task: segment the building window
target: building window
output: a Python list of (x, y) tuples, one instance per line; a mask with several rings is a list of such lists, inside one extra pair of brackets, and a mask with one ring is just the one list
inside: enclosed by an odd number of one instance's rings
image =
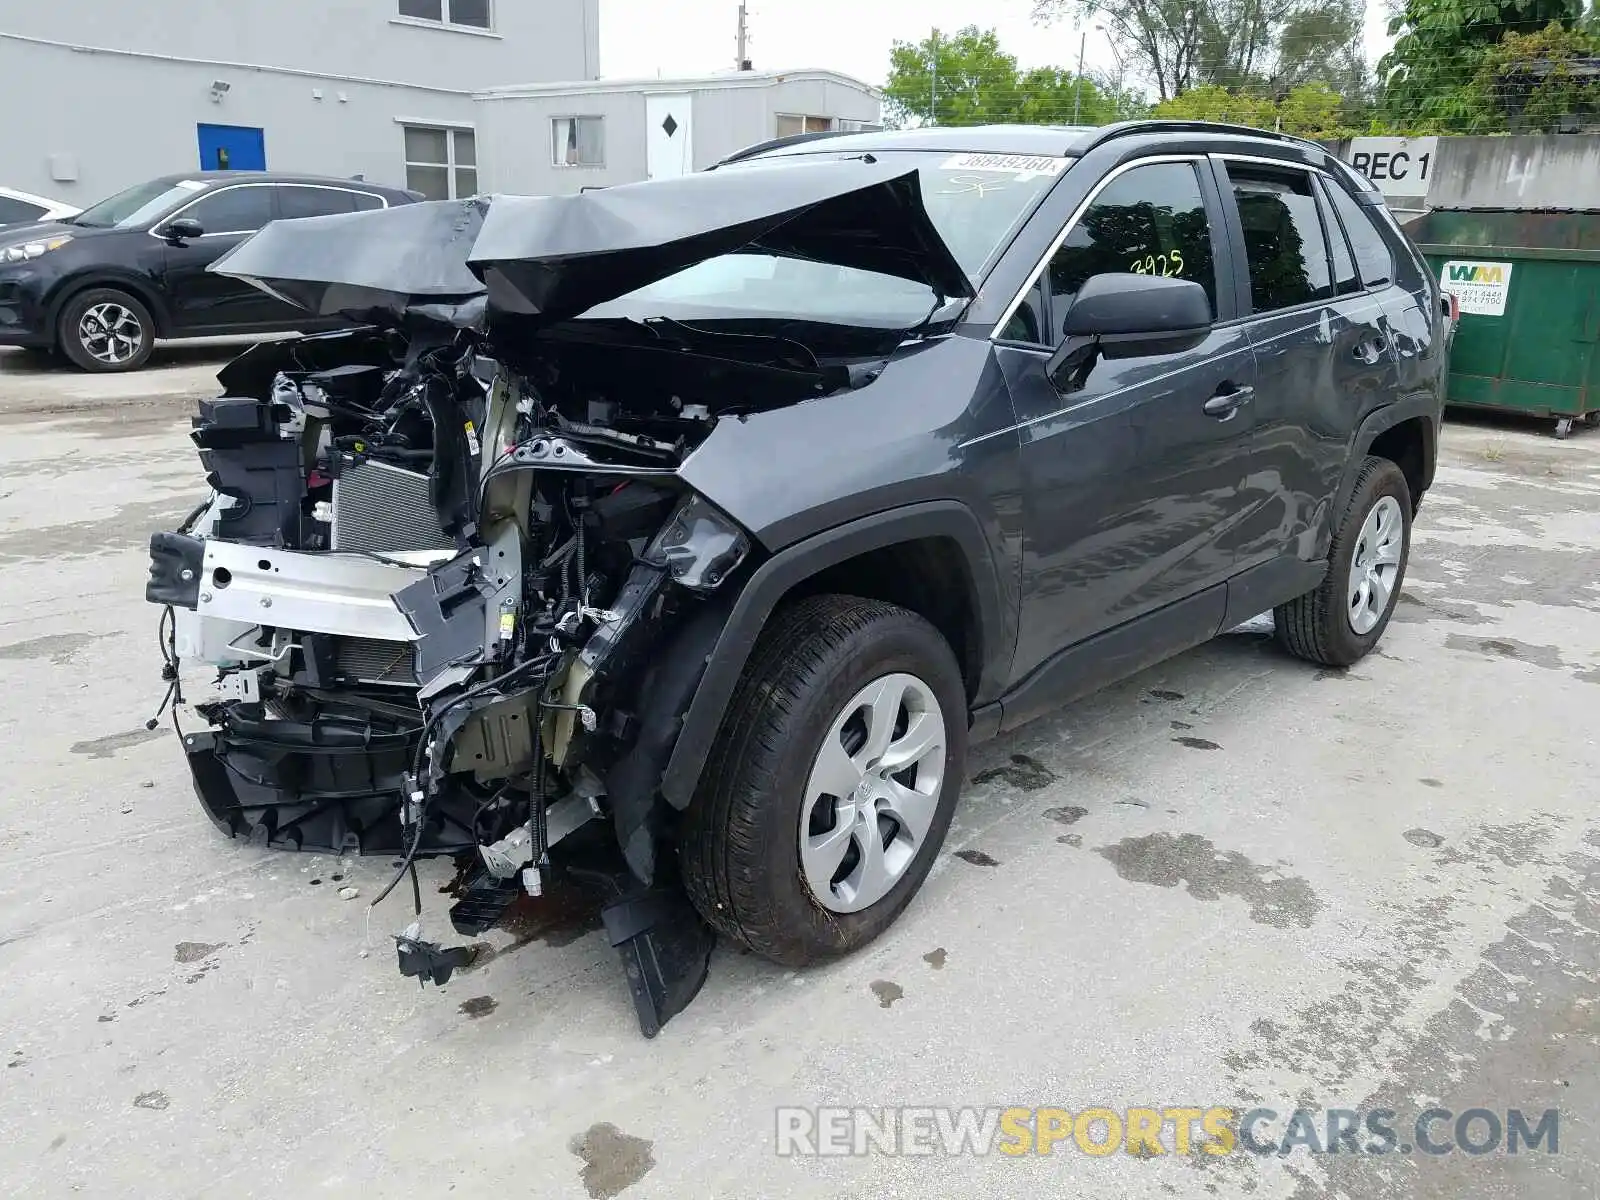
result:
[(407, 187), (422, 194), (429, 200), (461, 199), (477, 195), (478, 189), (474, 130), (404, 126), (404, 137)]
[(778, 114), (776, 136), (784, 137), (808, 133), (830, 132), (835, 128), (833, 118), (789, 114)]
[(592, 116), (554, 118), (552, 122), (552, 164), (558, 166), (599, 167), (604, 165), (604, 123), (602, 117)]
[(399, 15), (408, 18), (482, 30), (492, 29), (492, 0), (398, 0)]

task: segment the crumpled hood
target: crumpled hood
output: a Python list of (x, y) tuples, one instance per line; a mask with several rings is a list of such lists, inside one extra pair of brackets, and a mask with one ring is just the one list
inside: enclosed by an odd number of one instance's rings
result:
[(467, 268), (466, 259), (482, 228), (489, 205), (487, 198), (399, 205), (385, 209), (273, 222), (211, 264), (211, 272), (245, 280), (315, 314), (330, 316), (347, 312), (388, 311), (398, 313), (417, 304), (460, 302), (484, 295), (484, 284)]
[(321, 315), (382, 309), (397, 313), (419, 305), (469, 301), (487, 291), (489, 310), (561, 321), (719, 255), (750, 248), (887, 274), (925, 284), (946, 298), (971, 298), (974, 287), (926, 214), (917, 171), (865, 159), (751, 165), (558, 197), (497, 197), (460, 202), (431, 202), (376, 211), (275, 222), (213, 264), (210, 271), (241, 278)]
[(560, 197), (496, 197), (468, 263), (488, 284), (492, 308), (563, 319), (667, 277), (702, 261), (743, 249), (754, 249), (886, 274), (925, 284), (946, 298), (971, 298), (974, 286), (939, 235), (923, 205), (918, 171), (864, 159), (795, 163), (761, 163)]

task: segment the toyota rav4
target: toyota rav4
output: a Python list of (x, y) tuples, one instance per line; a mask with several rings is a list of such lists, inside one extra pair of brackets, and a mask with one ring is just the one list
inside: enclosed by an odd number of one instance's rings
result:
[(202, 807), (225, 833), (286, 849), (391, 856), (410, 881), (418, 918), (396, 937), (401, 972), (442, 983), (473, 951), (424, 937), (417, 858), (457, 859), (453, 928), (471, 938), (566, 879), (592, 884), (647, 1035), (689, 1002), (705, 977), (715, 931), (782, 965), (811, 964), (861, 948), (892, 924), (929, 874), (959, 799), (968, 747), (1269, 611), (1287, 652), (1333, 669), (1358, 661), (1385, 632), (1406, 570), (1411, 523), (1435, 470), (1446, 320), (1437, 284), (1368, 183), (1316, 144), (1231, 126), (1141, 121), (1099, 129), (977, 128), (792, 138), (752, 148), (706, 173), (567, 196), (424, 204), (271, 224), (213, 268), (321, 316), (355, 317), (360, 328), (256, 347), (227, 367), (193, 425), (211, 496), (179, 531), (154, 536), (148, 598), (162, 607), (169, 697), (180, 703), (183, 664), (211, 664), (218, 680), (181, 737)]

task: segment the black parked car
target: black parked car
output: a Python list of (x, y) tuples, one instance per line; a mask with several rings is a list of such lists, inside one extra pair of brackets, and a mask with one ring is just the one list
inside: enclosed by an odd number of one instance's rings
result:
[[(605, 918), (648, 1033), (689, 1000), (705, 975), (711, 928), (781, 964), (808, 964), (863, 947), (895, 921), (934, 864), (961, 791), (967, 747), (1271, 610), (1285, 650), (1328, 668), (1357, 662), (1382, 636), (1401, 591), (1413, 517), (1432, 480), (1441, 414), (1445, 320), (1437, 283), (1368, 183), (1314, 143), (1228, 126), (1140, 121), (1101, 129), (937, 129), (798, 139), (757, 148), (704, 174), (565, 197), (433, 205), (274, 226), (217, 265), (325, 315), (357, 302), (378, 327), (259, 346), (225, 370), (193, 433), (217, 495), (182, 531), (155, 536), (148, 598), (169, 608), (170, 655), (220, 666), (223, 686), (183, 741), (202, 805), (221, 830), (289, 849), (460, 859), (453, 928), (472, 938), (560, 875), (606, 886)], [(402, 972), (440, 980), (471, 956), (424, 939), (419, 925), (398, 936)], [(473, 371), (483, 356), (498, 363), (489, 387)]]
[(420, 200), (420, 194), (344, 179), (256, 172), (201, 172), (162, 177), (128, 189), (76, 215), (56, 222), (0, 228), (0, 344), (59, 352), (85, 371), (131, 371), (146, 363), (155, 339), (317, 328), (302, 311), (243, 282), (206, 273), (211, 263), (272, 220), (381, 209)]

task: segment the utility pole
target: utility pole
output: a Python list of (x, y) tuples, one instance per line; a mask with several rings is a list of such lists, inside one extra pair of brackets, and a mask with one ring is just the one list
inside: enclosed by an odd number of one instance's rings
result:
[(1087, 34), (1088, 30), (1086, 28), (1082, 33), (1080, 40), (1080, 52), (1075, 80), (1073, 125), (1077, 125), (1079, 121), (1081, 108), (1081, 96)]
[(741, 0), (738, 7), (737, 44), (736, 71), (748, 71), (753, 68), (748, 54), (748, 19), (747, 4)]
[(938, 66), (937, 57), (939, 36), (936, 27), (931, 34), (932, 51), (931, 56), (931, 72), (929, 126), (937, 125), (937, 114), (936, 110), (937, 100)]

